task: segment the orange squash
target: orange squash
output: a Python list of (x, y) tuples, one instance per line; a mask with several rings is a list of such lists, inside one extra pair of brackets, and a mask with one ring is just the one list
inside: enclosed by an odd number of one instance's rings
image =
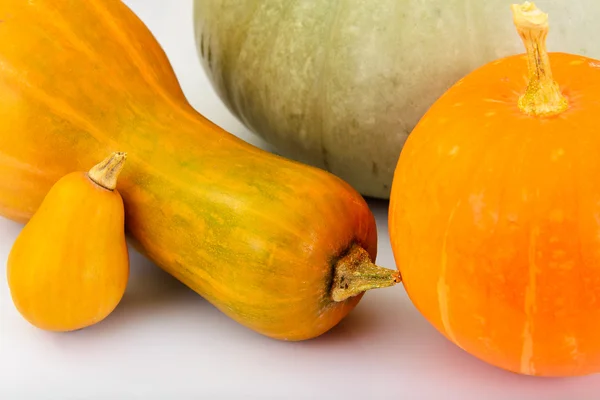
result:
[(301, 340), (316, 337), (336, 325), (358, 303), (366, 289), (395, 285), (398, 271), (374, 266), (377, 242), (375, 220), (364, 199), (345, 182), (322, 170), (295, 163), (256, 148), (227, 133), (194, 110), (185, 99), (164, 52), (143, 23), (121, 1), (7, 0), (0, 2), (0, 145), (0, 214), (24, 222), (35, 212), (48, 189), (67, 171), (78, 170), (105, 153), (118, 149), (128, 153), (128, 165), (119, 178), (118, 189), (125, 200), (126, 228), (137, 248), (155, 263), (201, 295), (234, 320), (262, 334), (282, 340)]
[(600, 371), (600, 182), (600, 140), (598, 119), (600, 115), (600, 62), (578, 55), (547, 52), (548, 17), (530, 2), (512, 6), (515, 25), (528, 53), (500, 59), (484, 66), (460, 80), (437, 101), (414, 129), (401, 155), (396, 169), (390, 206), (389, 225), (394, 255), (410, 298), (423, 315), (450, 340), (473, 355), (503, 369), (529, 375), (552, 376), (584, 375)]
[(73, 172), (60, 179), (46, 195), (39, 208), (20, 233), (10, 251), (7, 264), (7, 279), (14, 304), (23, 317), (33, 325), (44, 330), (57, 331), (70, 331), (84, 328), (102, 321), (113, 311), (123, 297), (129, 277), (129, 262), (124, 230), (124, 210), (122, 198), (116, 189), (117, 179), (126, 157), (124, 153), (114, 153), (87, 173)]

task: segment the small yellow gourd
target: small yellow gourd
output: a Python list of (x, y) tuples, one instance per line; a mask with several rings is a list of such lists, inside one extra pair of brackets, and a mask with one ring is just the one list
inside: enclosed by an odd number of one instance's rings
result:
[(124, 205), (120, 194), (116, 189), (117, 178), (122, 169), (126, 157), (125, 153), (116, 152), (87, 172), (73, 172), (63, 177), (51, 188), (37, 211), (19, 234), (9, 254), (7, 265), (7, 277), (13, 302), (22, 316), (33, 325), (41, 329), (52, 331), (72, 331), (90, 326), (106, 318), (116, 307), (124, 294), (129, 276), (128, 251), (124, 231)]

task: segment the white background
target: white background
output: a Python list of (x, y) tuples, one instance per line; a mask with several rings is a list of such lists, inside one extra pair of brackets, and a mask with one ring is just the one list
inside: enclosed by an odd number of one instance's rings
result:
[[(406, 296), (402, 286), (369, 292), (358, 306), (339, 326), (317, 339), (300, 343), (279, 342), (260, 336), (230, 320), (193, 292), (134, 252), (131, 263), (132, 273), (126, 296), (111, 316), (100, 324), (74, 333), (56, 334), (40, 331), (27, 324), (15, 310), (10, 298), (4, 271), (0, 275), (0, 399), (185, 399), (196, 398), (317, 399), (506, 399), (583, 400), (600, 398), (600, 376), (565, 379), (545, 379), (520, 376), (491, 367), (465, 353), (446, 340), (419, 315)], [(128, 4), (150, 28), (164, 48), (191, 103), (203, 114), (231, 132), (258, 145), (262, 142), (251, 135), (229, 114), (211, 88), (198, 61), (195, 51), (190, 0), (126, 0)], [(386, 202), (370, 202), (378, 222), (380, 242), (378, 264), (394, 268), (387, 230)], [(3, 265), (21, 226), (0, 218), (0, 259)]]

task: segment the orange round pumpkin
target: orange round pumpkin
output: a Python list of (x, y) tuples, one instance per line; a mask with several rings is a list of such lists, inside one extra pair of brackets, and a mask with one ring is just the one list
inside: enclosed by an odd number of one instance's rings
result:
[(584, 375), (600, 371), (600, 121), (600, 62), (574, 54), (547, 53), (545, 43), (548, 32), (548, 17), (531, 3), (512, 6), (515, 25), (527, 50), (526, 54), (501, 59), (484, 66), (460, 80), (434, 104), (412, 132), (400, 156), (394, 179), (390, 203), (389, 228), (395, 258), (409, 296), (420, 312), (450, 340), (466, 351), (493, 365), (522, 374), (548, 376)]

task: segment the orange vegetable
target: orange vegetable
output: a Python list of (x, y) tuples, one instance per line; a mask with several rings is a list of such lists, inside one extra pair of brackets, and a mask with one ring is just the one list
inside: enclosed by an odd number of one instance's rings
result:
[(449, 339), (468, 352), (496, 366), (523, 374), (549, 376), (583, 375), (600, 371), (600, 182), (597, 178), (600, 174), (600, 62), (579, 55), (547, 52), (548, 17), (530, 2), (512, 6), (515, 25), (528, 53), (497, 60), (464, 77), (437, 101), (413, 131), (400, 157), (395, 174), (390, 207), (389, 224), (394, 254), (410, 298), (425, 317)]
[(5, 0), (0, 2), (0, 95), (0, 133), (0, 155), (0, 214), (24, 222), (31, 216), (52, 184), (68, 171), (77, 170), (116, 148), (128, 154), (127, 168), (121, 174), (118, 187), (125, 204), (127, 230), (138, 250), (239, 323), (269, 337), (285, 340), (302, 340), (316, 337), (332, 328), (356, 306), (366, 290), (395, 285), (398, 271), (375, 266), (377, 235), (375, 220), (365, 200), (348, 184), (324, 171), (296, 163), (258, 149), (219, 128), (194, 110), (186, 100), (164, 52), (146, 27), (121, 1)]
[(69, 331), (84, 328), (99, 322), (108, 316), (119, 303), (125, 291), (129, 275), (128, 251), (124, 231), (124, 208), (120, 193), (115, 189), (117, 178), (123, 166), (125, 154), (115, 153), (86, 173), (78, 172), (70, 173), (58, 181), (47, 194), (39, 208), (20, 233), (11, 249), (7, 264), (8, 283), (14, 304), (25, 319), (38, 328), (54, 331)]

